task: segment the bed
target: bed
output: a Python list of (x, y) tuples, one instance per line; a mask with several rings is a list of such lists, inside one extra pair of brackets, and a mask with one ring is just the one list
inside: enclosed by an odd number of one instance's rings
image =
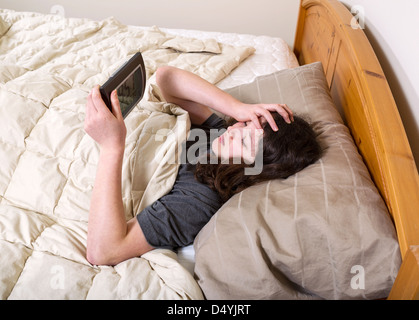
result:
[[(6, 10), (0, 10), (0, 130), (1, 134), (0, 205), (0, 298), (5, 299), (391, 299), (418, 299), (419, 276), (418, 261), (419, 178), (398, 112), (380, 66), (362, 30), (351, 28), (349, 11), (338, 1), (302, 1), (293, 54), (282, 39), (244, 35), (126, 26), (112, 18), (96, 21)], [(92, 86), (103, 82), (124, 61), (138, 50), (143, 51), (149, 83), (145, 97), (125, 121), (128, 131), (123, 171), (123, 195), (127, 220), (170, 189), (178, 166), (170, 160), (176, 152), (176, 141), (187, 135), (189, 124), (187, 115), (183, 110), (160, 99), (153, 75), (159, 65), (171, 64), (196, 73), (241, 99), (251, 102), (280, 98), (298, 113), (308, 114), (325, 148), (324, 158), (300, 173), (283, 181), (273, 181), (250, 188), (230, 199), (200, 232), (193, 245), (176, 252), (158, 249), (114, 266), (93, 266), (86, 260), (85, 251), (89, 202), (98, 156), (98, 148), (83, 130), (85, 99)]]

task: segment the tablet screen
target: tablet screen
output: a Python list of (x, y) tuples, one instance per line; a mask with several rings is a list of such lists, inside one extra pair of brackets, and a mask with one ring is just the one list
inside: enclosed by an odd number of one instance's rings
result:
[(137, 68), (117, 89), (117, 93), (119, 100), (121, 108), (122, 114), (125, 115), (127, 111), (129, 111), (133, 104), (137, 102), (141, 98), (142, 92), (142, 84), (143, 82), (141, 68)]
[(115, 72), (101, 87), (100, 90), (102, 98), (107, 106), (112, 111), (110, 96), (112, 91), (116, 89), (123, 117), (125, 118), (133, 108), (141, 99), (145, 91), (146, 79), (146, 72), (141, 53), (138, 52)]

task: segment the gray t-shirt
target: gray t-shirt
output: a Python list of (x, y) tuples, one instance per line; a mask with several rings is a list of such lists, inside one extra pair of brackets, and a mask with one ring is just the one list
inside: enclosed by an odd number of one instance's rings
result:
[[(166, 195), (160, 198), (137, 215), (137, 219), (148, 243), (154, 247), (173, 249), (186, 246), (191, 244), (198, 233), (216, 212), (221, 207), (222, 203), (218, 193), (210, 189), (208, 185), (199, 182), (194, 178), (195, 165), (188, 163), (180, 165), (175, 183), (172, 190)], [(213, 114), (201, 125), (192, 127), (202, 129), (207, 135), (205, 152), (209, 152), (212, 141), (210, 138), (214, 138), (217, 136), (210, 135), (210, 129), (221, 129), (225, 128), (225, 124), (224, 120)], [(193, 141), (186, 144), (186, 151), (193, 143)]]

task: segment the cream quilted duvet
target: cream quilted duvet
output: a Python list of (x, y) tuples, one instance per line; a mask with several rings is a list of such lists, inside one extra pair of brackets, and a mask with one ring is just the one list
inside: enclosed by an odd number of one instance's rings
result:
[[(83, 130), (86, 97), (94, 85), (104, 83), (113, 71), (137, 51), (143, 53), (150, 85), (154, 80), (153, 75), (159, 65), (171, 64), (192, 71), (214, 83), (222, 79), (253, 52), (253, 48), (242, 48), (223, 45), (211, 40), (200, 41), (166, 34), (157, 28), (144, 28), (123, 25), (111, 18), (101, 21), (78, 19), (66, 19), (58, 16), (0, 10), (0, 269), (0, 299), (203, 299), (201, 291), (191, 274), (179, 264), (175, 252), (159, 249), (111, 267), (93, 266), (86, 260), (85, 253), (90, 195), (94, 181), (99, 150), (95, 143)], [(123, 195), (127, 220), (170, 189), (177, 173), (177, 165), (164, 161), (176, 151), (175, 138), (186, 134), (189, 123), (187, 114), (177, 106), (159, 102), (152, 93), (151, 85), (142, 102), (125, 120), (128, 130), (123, 171)]]

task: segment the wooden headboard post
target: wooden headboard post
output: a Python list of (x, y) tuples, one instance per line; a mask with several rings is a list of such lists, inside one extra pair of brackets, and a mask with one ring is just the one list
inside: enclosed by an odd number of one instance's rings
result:
[(419, 299), (419, 176), (399, 113), (385, 76), (373, 49), (361, 28), (356, 28), (352, 22), (353, 16), (343, 4), (336, 0), (301, 0), (299, 19), (294, 47), (294, 51), (301, 65), (321, 60), (332, 97), (346, 123), (378, 189), (386, 204), (392, 217), (396, 228), (403, 261), (389, 298)]

